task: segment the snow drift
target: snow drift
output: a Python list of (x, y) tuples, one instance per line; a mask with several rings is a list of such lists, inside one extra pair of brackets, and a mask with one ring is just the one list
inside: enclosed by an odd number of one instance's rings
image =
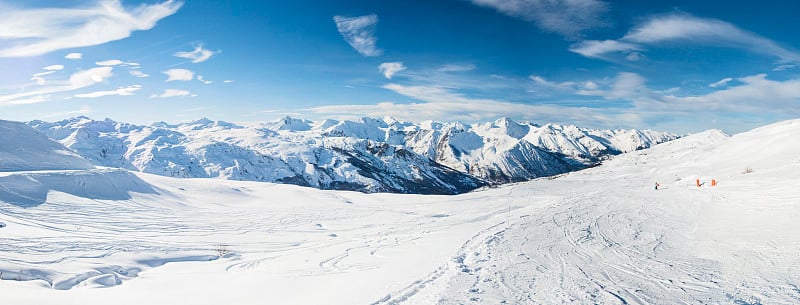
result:
[(29, 127), (23, 123), (0, 120), (0, 156), (0, 172), (35, 170), (68, 170), (87, 169), (93, 167), (91, 163), (58, 143)]

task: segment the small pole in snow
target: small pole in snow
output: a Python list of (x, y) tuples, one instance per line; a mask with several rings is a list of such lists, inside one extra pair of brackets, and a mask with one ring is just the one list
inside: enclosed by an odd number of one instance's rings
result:
[(510, 200), (511, 199), (507, 200), (507, 212), (508, 210), (507, 219), (507, 229), (510, 228)]

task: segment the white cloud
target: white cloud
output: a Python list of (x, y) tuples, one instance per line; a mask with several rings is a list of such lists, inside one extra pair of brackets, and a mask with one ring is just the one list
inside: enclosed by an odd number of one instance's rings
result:
[(147, 74), (138, 70), (131, 70), (133, 71), (129, 71), (129, 74), (135, 77), (141, 78), (145, 78), (151, 76)]
[(51, 65), (43, 68), (45, 70), (52, 71), (63, 70), (64, 68), (64, 66), (62, 65)]
[(703, 95), (678, 97), (670, 95), (663, 98), (682, 107), (692, 109), (722, 109), (739, 112), (763, 113), (765, 111), (772, 111), (789, 112), (795, 115), (800, 114), (800, 109), (796, 106), (800, 99), (800, 79), (791, 79), (783, 81), (776, 81), (767, 79), (765, 74), (759, 74), (736, 79), (743, 84), (736, 86), (732, 86)]
[(571, 51), (582, 55), (586, 57), (605, 59), (605, 55), (609, 53), (617, 52), (633, 54), (633, 51), (640, 51), (641, 47), (634, 44), (612, 40), (604, 40), (600, 41), (596, 40), (586, 40), (572, 45), (569, 49)]
[(549, 81), (544, 78), (540, 76), (534, 75), (532, 75), (528, 77), (535, 82), (533, 83), (535, 83), (542, 86), (547, 87), (558, 89), (568, 89), (572, 88), (577, 84), (574, 82), (564, 82), (558, 83)]
[(592, 81), (587, 81), (582, 84), (583, 89), (590, 90), (595, 90), (599, 88), (598, 84)]
[(608, 11), (608, 3), (596, 0), (470, 0), (474, 4), (486, 7), (490, 7), (504, 14), (532, 22), (545, 31), (557, 33), (568, 38), (578, 38), (583, 30), (607, 25), (601, 16)]
[(607, 85), (597, 84), (593, 86), (584, 84), (582, 89), (578, 89), (573, 92), (578, 95), (602, 97), (607, 100), (622, 100), (632, 102), (633, 110), (654, 115), (675, 114), (690, 115), (704, 111), (717, 111), (721, 110), (738, 113), (761, 114), (768, 112), (782, 112), (800, 116), (800, 108), (795, 107), (800, 100), (800, 79), (791, 79), (782, 81), (768, 80), (765, 73), (736, 79), (742, 85), (732, 86), (728, 85), (735, 79), (726, 78), (709, 86), (713, 88), (728, 87), (702, 95), (677, 95), (679, 88), (672, 88), (664, 90), (653, 90), (646, 85), (646, 79), (639, 74), (628, 72), (621, 72)]
[(81, 115), (87, 115), (93, 112), (90, 107), (86, 106), (82, 106), (81, 109), (54, 113), (50, 112), (45, 114), (43, 113), (36, 116), (37, 117), (45, 120), (55, 118), (66, 118), (73, 117)]
[(603, 96), (608, 99), (624, 99), (635, 100), (644, 98), (646, 99), (650, 99), (650, 90), (645, 85), (646, 79), (639, 74), (628, 72), (622, 72), (617, 75), (611, 89)]
[(783, 71), (796, 68), (797, 66), (793, 64), (781, 64), (783, 65), (779, 65), (772, 70), (773, 71)]
[(222, 82), (227, 83), (231, 83), (235, 81), (233, 80), (225, 80)]
[(35, 104), (44, 102), (49, 100), (49, 96), (43, 95), (37, 95), (39, 96), (35, 96), (28, 98), (18, 99), (5, 102), (6, 104), (11, 105), (20, 105)]
[(170, 69), (162, 72), (168, 76), (168, 78), (166, 81), (190, 81), (194, 79), (194, 72), (190, 70), (184, 69)]
[(405, 104), (386, 102), (370, 105), (334, 105), (314, 107), (306, 110), (316, 113), (343, 118), (357, 118), (361, 116), (388, 116), (407, 121), (438, 120), (443, 119), (473, 121), (495, 119), (502, 116), (523, 119), (551, 122), (574, 123), (599, 126), (610, 125), (617, 125), (624, 122), (638, 122), (638, 115), (629, 113), (617, 113), (603, 114), (591, 109), (574, 107), (565, 107), (554, 105), (535, 105), (514, 103), (490, 99), (473, 99), (454, 92), (446, 88), (434, 86), (405, 86), (397, 84), (386, 84), (384, 88), (423, 102)]
[(598, 84), (594, 82), (590, 82), (584, 83), (583, 89), (577, 89), (574, 93), (578, 95), (591, 96), (596, 96), (601, 97), (607, 100), (626, 100), (641, 105), (659, 100), (657, 94), (646, 86), (646, 79), (639, 74), (628, 72), (619, 72), (610, 84), (602, 86), (603, 88)]
[(719, 81), (709, 84), (709, 87), (715, 88), (724, 86), (729, 82), (733, 80), (733, 79), (729, 77), (730, 78), (725, 78)]
[[(46, 70), (49, 70), (48, 71), (36, 73), (31, 76), (33, 77), (29, 80), (35, 81), (38, 85), (45, 85), (46, 81), (47, 80), (41, 76), (43, 76), (55, 73), (59, 70), (55, 69), (51, 68), (53, 66), (49, 66), (49, 67), (45, 67)], [(50, 68), (52, 69), (46, 69)]]
[(84, 98), (94, 98), (108, 96), (116, 95), (121, 96), (127, 96), (134, 95), (134, 92), (143, 88), (139, 85), (133, 85), (126, 87), (122, 87), (115, 90), (105, 91), (98, 91), (89, 93), (81, 94), (77, 94), (73, 97)]
[(95, 64), (99, 66), (114, 66), (118, 65), (131, 66), (137, 66), (141, 65), (139, 63), (129, 62), (124, 62), (120, 60), (116, 59), (111, 59), (113, 60), (99, 61), (95, 63)]
[(393, 75), (400, 71), (405, 70), (408, 68), (404, 66), (402, 62), (386, 62), (379, 65), (379, 69), (387, 79), (391, 79)]
[(202, 45), (197, 45), (193, 51), (188, 51), (175, 52), (174, 56), (182, 58), (190, 59), (194, 63), (198, 63), (203, 62), (211, 58), (214, 54), (216, 53), (203, 48)]
[(205, 84), (210, 84), (214, 82), (209, 80), (203, 79), (205, 78), (201, 75), (198, 75), (197, 78), (197, 80)]
[(35, 76), (30, 79), (31, 80), (35, 81), (38, 85), (43, 85), (47, 82), (46, 81), (44, 78), (36, 76)]
[(376, 45), (377, 39), (375, 35), (375, 30), (378, 20), (378, 16), (374, 14), (364, 16), (354, 17), (334, 16), (333, 18), (340, 33), (345, 41), (361, 54), (365, 56), (378, 56), (382, 54), (382, 50), (378, 49)]
[(442, 72), (464, 72), (471, 71), (476, 69), (476, 66), (472, 64), (447, 64), (438, 68), (437, 71)]
[(121, 60), (118, 60), (114, 59), (116, 60), (112, 60), (100, 61), (96, 62), (95, 64), (99, 66), (112, 66), (119, 65), (123, 63)]
[(51, 86), (43, 87), (36, 90), (8, 95), (0, 96), (0, 104), (7, 104), (12, 101), (28, 98), (33, 96), (44, 95), (48, 94), (75, 90), (91, 86), (97, 83), (103, 82), (107, 78), (111, 77), (113, 68), (111, 67), (98, 67), (81, 71), (75, 73), (70, 76), (69, 80), (63, 81), (52, 81), (53, 85)]
[(741, 48), (751, 52), (764, 54), (776, 57), (785, 62), (800, 62), (800, 53), (788, 50), (771, 40), (741, 29), (732, 24), (716, 19), (695, 17), (687, 14), (673, 14), (654, 17), (634, 27), (624, 36), (618, 40), (592, 41), (586, 41), (573, 45), (569, 50), (587, 57), (607, 59), (606, 55), (610, 53), (631, 50), (641, 51), (643, 45), (650, 45), (654, 46), (669, 42), (686, 42), (698, 44)]
[(179, 89), (165, 89), (165, 91), (161, 94), (156, 95), (156, 94), (153, 95), (149, 98), (165, 98), (174, 97), (189, 96), (192, 94), (188, 91)]
[(0, 57), (27, 57), (40, 55), (57, 50), (97, 45), (129, 37), (131, 32), (139, 30), (148, 30), (154, 27), (159, 20), (175, 13), (182, 5), (181, 1), (169, 0), (162, 3), (149, 5), (145, 4), (129, 9), (124, 8), (119, 0), (103, 0), (90, 7), (60, 8), (15, 8), (6, 6), (0, 12), (0, 38), (5, 41), (0, 50)]
[(58, 72), (54, 70), (49, 70), (51, 71), (42, 72), (33, 74), (32, 76), (35, 77), (39, 77), (51, 74)]
[(636, 52), (631, 52), (624, 58), (629, 61), (638, 61), (645, 57), (644, 56), (642, 53)]
[(77, 60), (82, 59), (82, 53), (68, 53), (64, 58), (66, 59)]

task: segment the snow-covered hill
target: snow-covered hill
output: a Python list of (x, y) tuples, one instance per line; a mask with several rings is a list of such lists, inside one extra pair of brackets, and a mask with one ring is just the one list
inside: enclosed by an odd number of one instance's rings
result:
[(502, 118), (494, 122), (470, 125), (455, 123), (425, 122), (417, 125), (388, 118), (379, 119), (365, 118), (359, 121), (329, 121), (313, 122), (289, 117), (271, 122), (242, 126), (230, 123), (205, 119), (176, 125), (164, 123), (142, 126), (116, 122), (111, 120), (97, 121), (84, 117), (78, 118), (56, 122), (31, 121), (29, 125), (63, 144), (97, 165), (120, 168), (173, 177), (214, 178), (285, 183), (324, 189), (433, 194), (451, 194), (462, 193), (485, 185), (528, 180), (583, 169), (616, 154), (644, 148), (677, 138), (671, 134), (652, 131), (624, 130), (596, 130), (550, 124), (542, 126)]
[[(14, 205), (14, 197), (0, 197), (0, 299), (11, 304), (341, 304), (800, 304), (800, 188), (800, 140), (800, 119), (778, 123), (733, 136), (712, 130), (615, 157), (592, 169), (453, 196), (431, 196), (315, 190), (291, 185), (211, 179), (181, 179), (109, 169), (28, 171), (0, 173), (4, 177), (23, 177), (10, 184), (0, 178), (0, 188), (26, 196), (46, 187), (41, 205)], [(96, 181), (82, 175), (92, 173), (106, 175)]]
[(52, 140), (22, 123), (0, 120), (0, 172), (49, 169), (55, 170), (87, 169), (92, 167), (90, 162), (82, 158), (59, 143)]

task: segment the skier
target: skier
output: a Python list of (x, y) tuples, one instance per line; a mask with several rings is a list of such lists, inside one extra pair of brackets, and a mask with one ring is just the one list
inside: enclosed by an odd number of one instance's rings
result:
[(658, 187), (661, 185), (657, 182), (655, 182), (655, 190), (658, 190)]

